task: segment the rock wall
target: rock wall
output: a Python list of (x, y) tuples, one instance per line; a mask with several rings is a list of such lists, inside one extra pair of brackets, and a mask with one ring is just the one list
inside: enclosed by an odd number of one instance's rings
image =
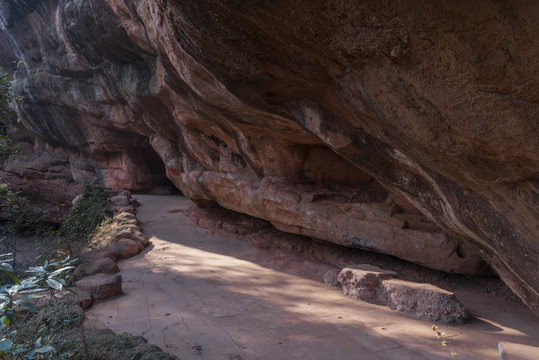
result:
[(83, 183), (74, 181), (69, 160), (77, 158), (77, 153), (59, 146), (54, 147), (37, 138), (31, 133), (19, 126), (16, 132), (11, 136), (18, 149), (16, 154), (0, 156), (0, 183), (7, 183), (12, 191), (19, 192), (33, 204), (48, 212), (45, 220), (55, 223), (65, 215), (68, 209), (65, 205), (70, 205), (74, 197), (82, 193)]
[[(365, 249), (387, 253), (436, 269), (464, 273), (482, 273), (485, 259), (532, 310), (539, 314), (538, 246), (539, 86), (539, 4), (534, 2), (490, 1), (362, 1), (342, 0), (326, 2), (305, 1), (87, 0), (1, 1), (0, 65), (15, 72), (26, 101), (18, 108), (25, 125), (46, 141), (73, 150), (114, 188), (145, 189), (165, 175), (185, 194), (202, 206), (216, 204), (271, 221), (279, 229)], [(15, 70), (13, 60), (25, 62)]]

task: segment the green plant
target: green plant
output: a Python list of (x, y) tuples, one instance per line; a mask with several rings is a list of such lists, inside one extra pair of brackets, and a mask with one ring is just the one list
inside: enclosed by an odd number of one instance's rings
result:
[(451, 341), (453, 340), (445, 338), (446, 333), (440, 330), (437, 326), (433, 325), (432, 330), (436, 332), (436, 336), (440, 341), (442, 345), (443, 346), (448, 347), (451, 357), (455, 357), (459, 355), (448, 345), (453, 342)]
[(19, 192), (14, 192), (10, 190), (7, 184), (0, 184), (0, 205), (4, 206), (0, 214), (0, 222), (6, 223), (2, 227), (2, 231), (9, 234), (33, 230), (35, 233), (43, 225), (47, 212), (37, 207), (31, 205), (27, 199), (21, 196)]
[(8, 158), (11, 158), (18, 154), (21, 150), (20, 146), (13, 142), (13, 136), (17, 130), (14, 126), (6, 125), (0, 123), (0, 155), (4, 155)]
[(10, 157), (16, 154), (20, 148), (13, 143), (11, 135), (14, 131), (14, 127), (11, 124), (11, 120), (15, 118), (15, 114), (9, 105), (15, 102), (21, 102), (22, 98), (15, 96), (13, 89), (15, 82), (11, 77), (0, 68), (0, 154), (8, 155)]
[(82, 196), (71, 209), (61, 226), (59, 236), (60, 240), (66, 244), (76, 241), (81, 242), (87, 241), (99, 230), (100, 225), (112, 218), (112, 213), (107, 198), (106, 190), (101, 186), (85, 182)]
[(13, 89), (15, 82), (1, 67), (0, 69), (0, 120), (8, 118), (13, 116), (13, 112), (10, 108), (10, 104), (16, 101), (22, 101), (22, 98), (15, 96)]
[(0, 270), (11, 279), (11, 283), (3, 282), (0, 288), (0, 321), (1, 325), (0, 336), (0, 359), (40, 359), (49, 357), (54, 352), (54, 348), (50, 345), (55, 339), (57, 332), (54, 327), (58, 327), (58, 315), (62, 313), (57, 311), (58, 301), (57, 294), (65, 288), (67, 278), (74, 267), (75, 260), (68, 257), (60, 261), (44, 262), (41, 266), (29, 267), (25, 273), (26, 277), (16, 275), (12, 266), (12, 254), (0, 254)]

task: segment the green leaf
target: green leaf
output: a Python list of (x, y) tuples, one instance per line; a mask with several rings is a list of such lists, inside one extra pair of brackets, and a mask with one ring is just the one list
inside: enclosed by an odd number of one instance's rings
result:
[(32, 273), (38, 274), (42, 274), (46, 273), (46, 271), (44, 267), (29, 267), (27, 271), (27, 272)]
[(33, 346), (36, 348), (39, 347), (41, 347), (41, 343), (42, 337), (39, 338), (35, 341)]
[(11, 339), (7, 338), (5, 338), (0, 341), (0, 350), (6, 352), (10, 350), (13, 344)]
[(43, 347), (36, 349), (35, 350), (36, 353), (45, 353), (53, 351), (55, 349), (51, 346), (43, 346)]
[(15, 311), (11, 309), (9, 309), (5, 311), (5, 318), (11, 322), (12, 322), (15, 316)]
[(68, 267), (63, 267), (54, 271), (49, 275), (51, 276), (55, 276), (61, 273), (70, 269), (72, 269), (75, 267), (71, 266), (66, 266)]
[(13, 273), (14, 271), (11, 264), (4, 262), (0, 264), (0, 270), (5, 270), (3, 271), (11, 272)]
[(62, 289), (63, 285), (59, 282), (56, 280), (51, 278), (46, 280), (47, 284), (52, 288), (59, 291), (60, 290)]
[(37, 313), (39, 311), (35, 305), (33, 303), (29, 302), (24, 302), (17, 306), (20, 308), (31, 312)]
[(21, 282), (17, 276), (16, 277), (13, 273), (7, 272), (6, 272), (7, 274), (15, 283), (20, 284)]
[(21, 290), (20, 294), (29, 294), (42, 292), (47, 290), (48, 289), (40, 288), (33, 288), (33, 289), (22, 291)]
[(53, 279), (60, 283), (64, 286), (66, 286), (66, 281), (63, 279), (62, 278), (54, 277), (55, 278), (51, 278)]
[(14, 354), (18, 354), (23, 353), (28, 351), (28, 349), (24, 347), (18, 346), (20, 347), (17, 347), (11, 350), (11, 353)]
[(15, 283), (20, 284), (21, 282), (14, 273), (14, 271), (11, 265), (8, 263), (3, 262), (3, 263), (0, 264), (0, 270), (5, 272)]

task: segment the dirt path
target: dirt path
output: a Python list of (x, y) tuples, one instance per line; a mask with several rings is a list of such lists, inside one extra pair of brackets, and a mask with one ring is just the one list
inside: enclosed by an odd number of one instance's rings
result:
[[(96, 304), (87, 314), (87, 326), (98, 328), (107, 327), (118, 333), (142, 334), (151, 342), (183, 359), (226, 360), (255, 359), (273, 360), (420, 359), (450, 359), (449, 350), (435, 338), (431, 323), (409, 318), (387, 308), (356, 301), (343, 296), (339, 290), (322, 284), (322, 276), (330, 266), (296, 259), (279, 259), (269, 251), (252, 247), (244, 241), (229, 237), (214, 236), (208, 231), (194, 226), (184, 213), (193, 204), (184, 197), (139, 195), (138, 217), (145, 233), (152, 237), (150, 246), (141, 254), (120, 263), (125, 295)], [(507, 304), (488, 297), (468, 296), (464, 293), (457, 295), (474, 316), (467, 324), (459, 326), (440, 326), (453, 341), (451, 346), (462, 359), (500, 359), (496, 345), (501, 341), (506, 351), (506, 359), (536, 359), (539, 352), (539, 319), (525, 308)]]

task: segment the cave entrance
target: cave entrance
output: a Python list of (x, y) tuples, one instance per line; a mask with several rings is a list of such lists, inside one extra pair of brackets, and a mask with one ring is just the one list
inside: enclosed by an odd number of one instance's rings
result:
[(147, 193), (147, 194), (156, 195), (183, 195), (181, 191), (175, 186), (173, 182), (168, 179), (164, 174), (163, 177), (156, 183), (154, 185)]
[(165, 165), (163, 161), (156, 151), (148, 144), (143, 151), (143, 159), (151, 175), (152, 180), (150, 185), (145, 189), (137, 192), (141, 194), (162, 195), (183, 195), (181, 191), (176, 187), (172, 181), (167, 178)]

